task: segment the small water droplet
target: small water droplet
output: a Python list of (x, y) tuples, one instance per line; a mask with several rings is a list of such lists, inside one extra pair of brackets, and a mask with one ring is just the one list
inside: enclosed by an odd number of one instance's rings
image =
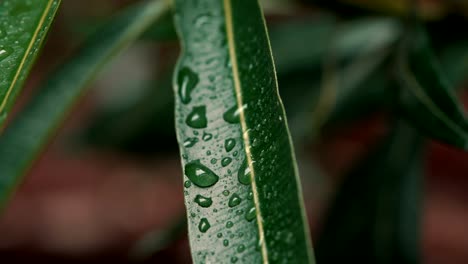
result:
[(251, 221), (255, 219), (256, 217), (256, 209), (254, 206), (250, 208), (245, 215), (245, 219), (250, 222)]
[(247, 105), (245, 104), (240, 108), (238, 108), (237, 105), (234, 106), (227, 110), (223, 115), (223, 119), (227, 122), (233, 124), (239, 123), (240, 119), (240, 113), (246, 109), (247, 109)]
[(242, 244), (237, 247), (237, 251), (238, 253), (242, 253), (245, 249), (245, 246)]
[(210, 162), (212, 163), (210, 164), (216, 164), (217, 160), (216, 158), (212, 158)]
[(228, 153), (229, 152), (235, 147), (236, 143), (235, 139), (231, 138), (225, 140), (225, 149)]
[(206, 106), (195, 106), (187, 117), (186, 120), (186, 124), (191, 127), (194, 128), (206, 128), (208, 122), (206, 116)]
[(211, 151), (209, 149), (206, 153), (206, 155), (209, 155), (207, 156), (211, 155)]
[(212, 139), (212, 134), (208, 133), (204, 133), (202, 137), (202, 138), (204, 141), (208, 141)]
[(227, 190), (225, 190), (221, 193), (225, 196), (227, 196), (231, 193)]
[(222, 233), (217, 233), (217, 237), (220, 238), (223, 236)]
[(204, 233), (208, 231), (208, 230), (211, 226), (209, 222), (206, 218), (202, 218), (200, 221), (199, 225), (198, 226), (200, 232)]
[(228, 202), (228, 206), (231, 207), (231, 208), (236, 206), (240, 204), (242, 200), (241, 199), (235, 192), (230, 198)]
[(228, 221), (226, 224), (226, 228), (230, 228), (234, 226), (232, 225), (234, 225), (232, 221)]
[(192, 147), (198, 142), (198, 138), (187, 138), (184, 142), (184, 147), (188, 148)]
[(0, 61), (1, 61), (8, 57), (13, 51), (13, 49), (8, 47), (0, 47)]
[(249, 185), (251, 182), (251, 175), (250, 166), (248, 166), (248, 163), (246, 159), (245, 159), (238, 171), (238, 178), (239, 182), (245, 185)]
[(212, 186), (217, 183), (218, 179), (219, 181), (219, 176), (218, 176), (212, 171), (210, 169), (203, 165), (197, 160), (186, 164), (184, 168), (184, 172), (187, 177), (196, 185), (199, 187), (208, 187)]
[(229, 157), (226, 157), (221, 160), (221, 165), (224, 167), (228, 166), (232, 161), (233, 160)]
[(253, 192), (251, 191), (249, 191), (247, 199), (249, 200), (253, 200)]
[(182, 103), (186, 104), (190, 103), (191, 99), (191, 94), (197, 85), (199, 81), (199, 78), (197, 74), (193, 72), (190, 68), (186, 67), (183, 67), (179, 72), (177, 77), (178, 89), (179, 96), (182, 102)]
[(238, 261), (238, 257), (234, 256), (232, 257), (231, 258), (231, 263), (236, 263)]
[(189, 188), (191, 186), (191, 182), (187, 180), (187, 181), (184, 182), (184, 186), (185, 188)]
[(200, 206), (206, 208), (211, 206), (212, 204), (212, 199), (208, 197), (203, 196), (198, 194), (195, 198), (194, 201), (195, 202)]
[(223, 245), (226, 247), (229, 246), (229, 240), (228, 239), (224, 239), (223, 241)]
[(238, 151), (235, 151), (233, 154), (234, 157), (237, 157), (238, 153)]

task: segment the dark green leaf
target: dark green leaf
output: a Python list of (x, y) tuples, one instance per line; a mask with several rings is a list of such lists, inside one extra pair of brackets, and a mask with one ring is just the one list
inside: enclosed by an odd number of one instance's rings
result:
[(400, 123), (386, 140), (374, 150), (346, 176), (330, 208), (316, 247), (317, 261), (321, 263), (345, 263), (353, 259), (358, 259), (360, 263), (384, 264), (389, 263), (415, 264), (420, 262), (420, 253), (422, 190), (422, 159), (421, 138), (415, 131), (404, 124)]
[[(199, 1), (191, 0), (176, 0), (175, 5), (176, 14), (175, 19), (184, 49), (174, 77), (176, 100), (176, 125), (186, 183), (185, 199), (188, 213), (189, 233), (194, 263), (226, 263), (230, 262), (249, 263), (312, 263), (313, 259), (296, 166), (283, 107), (279, 97), (271, 51), (262, 13), (257, 1), (247, 0), (226, 1), (212, 0)], [(213, 202), (209, 204), (203, 202), (206, 198)]]
[(0, 107), (0, 130), (3, 126), (6, 118), (15, 100), (16, 96), (20, 91), (32, 65), (40, 50), (56, 12), (59, 6), (60, 0), (36, 0), (32, 1), (22, 0), (4, 0), (0, 2)]
[(113, 19), (109, 23), (99, 30), (84, 43), (83, 48), (54, 74), (48, 80), (33, 100), (5, 132), (0, 139), (0, 207), (4, 206), (6, 200), (38, 154), (48, 141), (53, 133), (84, 91), (88, 84), (102, 67), (107, 62), (131, 43), (150, 25), (168, 9), (167, 3), (163, 1), (153, 0), (132, 7)]
[(427, 36), (421, 27), (418, 27), (413, 30), (409, 30), (407, 35), (403, 40), (398, 60), (398, 76), (401, 86), (400, 93), (398, 97), (399, 105), (402, 114), (424, 133), (441, 141), (465, 149), (468, 147), (468, 124), (461, 104), (456, 98), (452, 88), (430, 49)]

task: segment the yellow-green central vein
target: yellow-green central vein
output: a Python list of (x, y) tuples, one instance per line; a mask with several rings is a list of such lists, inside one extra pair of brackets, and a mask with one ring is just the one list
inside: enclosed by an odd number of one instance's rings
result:
[(256, 210), (256, 214), (259, 236), (259, 242), (261, 246), (261, 251), (263, 263), (268, 263), (268, 253), (265, 241), (265, 237), (262, 217), (259, 204), (259, 197), (255, 179), (255, 172), (250, 150), (250, 140), (244, 111), (241, 85), (240, 80), (238, 64), (236, 54), (236, 48), (235, 44), (232, 13), (231, 4), (231, 0), (224, 0), (225, 16), (226, 21), (227, 39), (232, 66), (233, 76), (238, 108), (240, 112), (240, 122), (242, 129), (242, 135), (244, 142), (247, 163), (250, 169), (251, 175), (251, 183), (254, 202)]

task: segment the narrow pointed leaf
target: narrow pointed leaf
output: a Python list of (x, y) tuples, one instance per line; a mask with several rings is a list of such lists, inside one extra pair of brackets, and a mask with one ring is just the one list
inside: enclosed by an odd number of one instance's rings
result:
[(87, 40), (77, 54), (68, 61), (56, 72), (48, 80), (33, 100), (13, 123), (8, 128), (0, 139), (0, 209), (4, 204), (7, 198), (43, 147), (74, 105), (89, 83), (97, 73), (109, 60), (126, 47), (142, 33), (150, 25), (168, 9), (167, 2), (154, 0), (145, 2), (130, 8), (110, 21)]
[(190, 243), (194, 263), (312, 263), (313, 259), (296, 165), (283, 107), (279, 97), (274, 67), (263, 15), (257, 1), (249, 0), (208, 0), (204, 1), (186, 0), (176, 0), (175, 5), (175, 22), (184, 48), (174, 78), (174, 86), (176, 97), (176, 124), (184, 171), (185, 199), (188, 215)]
[(443, 142), (465, 149), (468, 147), (468, 123), (461, 103), (459, 102), (454, 94), (454, 90), (436, 60), (430, 49), (427, 36), (422, 28), (418, 27), (413, 31), (409, 31), (406, 37), (403, 41), (398, 63), (398, 76), (402, 88), (399, 95), (399, 106), (404, 116), (408, 119), (425, 134)]
[(60, 3), (60, 0), (36, 0), (32, 1), (22, 0), (4, 0), (0, 2), (0, 129), (2, 128), (9, 112), (14, 102), (16, 96), (20, 91), (32, 65), (39, 52)]
[(415, 130), (400, 122), (396, 127), (391, 135), (375, 149), (347, 175), (338, 191), (325, 220), (316, 246), (317, 252), (317, 261), (321, 263), (338, 263), (347, 262), (351, 259), (359, 259), (360, 263), (388, 264), (393, 263), (415, 264), (421, 262), (420, 256), (422, 189), (422, 140)]

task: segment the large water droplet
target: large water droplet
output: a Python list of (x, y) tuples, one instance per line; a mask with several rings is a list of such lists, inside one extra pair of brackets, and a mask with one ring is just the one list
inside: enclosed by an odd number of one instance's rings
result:
[(188, 148), (192, 147), (198, 142), (198, 138), (187, 138), (184, 142), (184, 147)]
[(234, 207), (240, 204), (242, 200), (241, 199), (238, 194), (233, 194), (230, 198), (228, 202), (228, 206), (230, 207)]
[(219, 176), (218, 176), (212, 171), (210, 169), (203, 165), (197, 160), (186, 164), (184, 172), (187, 177), (196, 185), (200, 187), (209, 187), (214, 185), (219, 180)]
[(8, 57), (13, 51), (13, 49), (8, 47), (0, 47), (0, 61), (1, 61)]
[(251, 221), (255, 219), (256, 217), (256, 209), (254, 206), (252, 207), (247, 211), (245, 215), (245, 219), (250, 222)]
[(195, 106), (187, 117), (186, 120), (186, 124), (191, 127), (194, 128), (206, 128), (208, 122), (206, 116), (206, 106)]
[(224, 167), (228, 166), (232, 161), (232, 158), (228, 157), (226, 157), (221, 160), (221, 165)]
[(242, 244), (237, 247), (237, 251), (238, 253), (242, 253), (245, 249), (245, 246)]
[(251, 182), (251, 176), (250, 165), (249, 167), (246, 158), (240, 167), (238, 173), (238, 178), (239, 182), (245, 185), (249, 185)]
[(211, 206), (212, 204), (212, 200), (211, 198), (200, 195), (197, 195), (194, 200), (199, 206), (206, 208)]
[(225, 149), (228, 153), (229, 152), (235, 147), (236, 143), (235, 139), (231, 138), (225, 140)]
[(223, 115), (223, 119), (227, 122), (233, 124), (239, 123), (240, 119), (240, 115), (241, 111), (244, 111), (247, 107), (247, 105), (245, 104), (240, 108), (238, 108), (237, 105), (234, 106), (227, 110)]
[(190, 68), (186, 67), (183, 67), (179, 72), (177, 77), (178, 89), (179, 96), (182, 102), (182, 103), (187, 104), (191, 101), (191, 94), (197, 85), (199, 81), (199, 78), (197, 74), (193, 72)]
[(199, 225), (198, 226), (200, 232), (204, 233), (208, 231), (208, 230), (211, 226), (209, 222), (206, 218), (202, 218), (200, 221)]

